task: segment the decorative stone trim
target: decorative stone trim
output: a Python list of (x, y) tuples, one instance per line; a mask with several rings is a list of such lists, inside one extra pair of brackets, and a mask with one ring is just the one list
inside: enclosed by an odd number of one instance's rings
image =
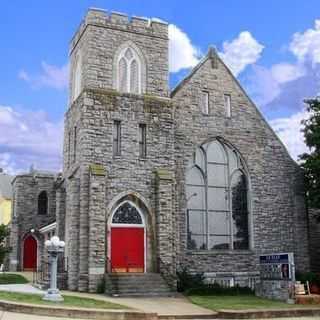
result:
[(173, 174), (174, 173), (166, 169), (162, 168), (158, 168), (157, 170), (156, 168), (156, 175), (157, 179), (162, 180), (168, 180), (172, 181), (174, 179)]
[(104, 167), (102, 166), (104, 165), (92, 164), (88, 167), (90, 167), (90, 173), (94, 175), (100, 176), (104, 176), (106, 175), (106, 171)]

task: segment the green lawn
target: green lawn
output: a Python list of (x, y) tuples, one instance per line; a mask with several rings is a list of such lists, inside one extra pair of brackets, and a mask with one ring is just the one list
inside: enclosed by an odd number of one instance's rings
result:
[(21, 275), (17, 274), (16, 274), (2, 273), (4, 274), (0, 274), (0, 285), (11, 284), (24, 284), (29, 282), (26, 278)]
[(12, 292), (0, 291), (0, 300), (5, 300), (15, 302), (26, 303), (30, 304), (53, 305), (88, 308), (109, 309), (127, 309), (127, 307), (102, 300), (98, 300), (89, 298), (85, 298), (74, 296), (64, 295), (64, 302), (56, 303), (42, 300), (42, 296), (35, 294), (28, 294), (18, 293)]
[(194, 304), (213, 310), (229, 309), (232, 310), (257, 309), (274, 309), (283, 308), (304, 307), (301, 305), (293, 305), (282, 302), (257, 297), (253, 295), (224, 296), (220, 295), (215, 296), (213, 295), (204, 296), (196, 295), (192, 295), (188, 297)]

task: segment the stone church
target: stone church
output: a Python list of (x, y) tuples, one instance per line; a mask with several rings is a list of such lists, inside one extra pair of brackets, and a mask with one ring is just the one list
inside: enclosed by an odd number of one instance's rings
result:
[(65, 242), (64, 267), (66, 286), (71, 290), (94, 292), (104, 278), (106, 292), (114, 292), (129, 281), (137, 294), (142, 283), (144, 292), (167, 287), (175, 291), (177, 270), (187, 267), (190, 272), (204, 272), (207, 281), (216, 281), (226, 285), (236, 284), (253, 286), (259, 275), (258, 259), (260, 254), (279, 252), (293, 252), (297, 271), (307, 271), (309, 267), (307, 218), (302, 175), (299, 168), (237, 80), (211, 47), (200, 62), (172, 91), (169, 87), (168, 56), (168, 25), (160, 20), (131, 17), (117, 13), (108, 13), (99, 9), (90, 9), (71, 41), (70, 48), (70, 100), (65, 115), (63, 153), (63, 172), (55, 174), (33, 170), (28, 173), (16, 176), (13, 182), (13, 215), (11, 227), (11, 243), (10, 270), (40, 270), (47, 259), (43, 242), (55, 233)]

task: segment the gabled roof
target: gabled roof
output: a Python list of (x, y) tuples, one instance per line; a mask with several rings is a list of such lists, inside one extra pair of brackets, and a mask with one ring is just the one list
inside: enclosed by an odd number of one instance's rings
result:
[(289, 157), (298, 168), (299, 166), (295, 160), (291, 156), (287, 148), (284, 144), (280, 138), (275, 132), (262, 113), (244, 89), (237, 78), (233, 74), (229, 68), (225, 63), (219, 56), (215, 48), (210, 46), (207, 53), (183, 80), (179, 82), (176, 86), (171, 92), (170, 97), (173, 98), (176, 93), (183, 87), (204, 64), (207, 60), (211, 59), (212, 67), (217, 69), (218, 61), (226, 68), (226, 70), (230, 75), (238, 86), (241, 91), (255, 109), (259, 115), (261, 119), (266, 125), (274, 136), (280, 143)]
[(186, 82), (199, 70), (206, 61), (210, 59), (214, 68), (217, 64), (217, 59), (219, 59), (218, 55), (215, 48), (213, 47), (209, 47), (209, 49), (207, 53), (199, 62), (195, 67), (191, 69), (190, 73), (181, 81), (176, 85), (176, 86), (171, 92), (170, 96), (173, 97), (177, 91), (179, 91), (180, 88), (183, 87)]
[(11, 183), (14, 177), (7, 174), (1, 173), (0, 174), (0, 197), (2, 197), (8, 199), (12, 199), (12, 187)]

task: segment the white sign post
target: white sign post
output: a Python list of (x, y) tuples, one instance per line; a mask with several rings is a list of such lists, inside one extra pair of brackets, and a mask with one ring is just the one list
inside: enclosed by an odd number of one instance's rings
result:
[(57, 287), (57, 268), (58, 254), (64, 252), (64, 249), (65, 245), (64, 241), (60, 241), (59, 237), (55, 236), (53, 236), (49, 241), (48, 239), (45, 243), (46, 248), (47, 247), (51, 262), (50, 279), (50, 286), (46, 293), (43, 297), (43, 300), (51, 301), (56, 302), (60, 302), (64, 300), (58, 288)]

